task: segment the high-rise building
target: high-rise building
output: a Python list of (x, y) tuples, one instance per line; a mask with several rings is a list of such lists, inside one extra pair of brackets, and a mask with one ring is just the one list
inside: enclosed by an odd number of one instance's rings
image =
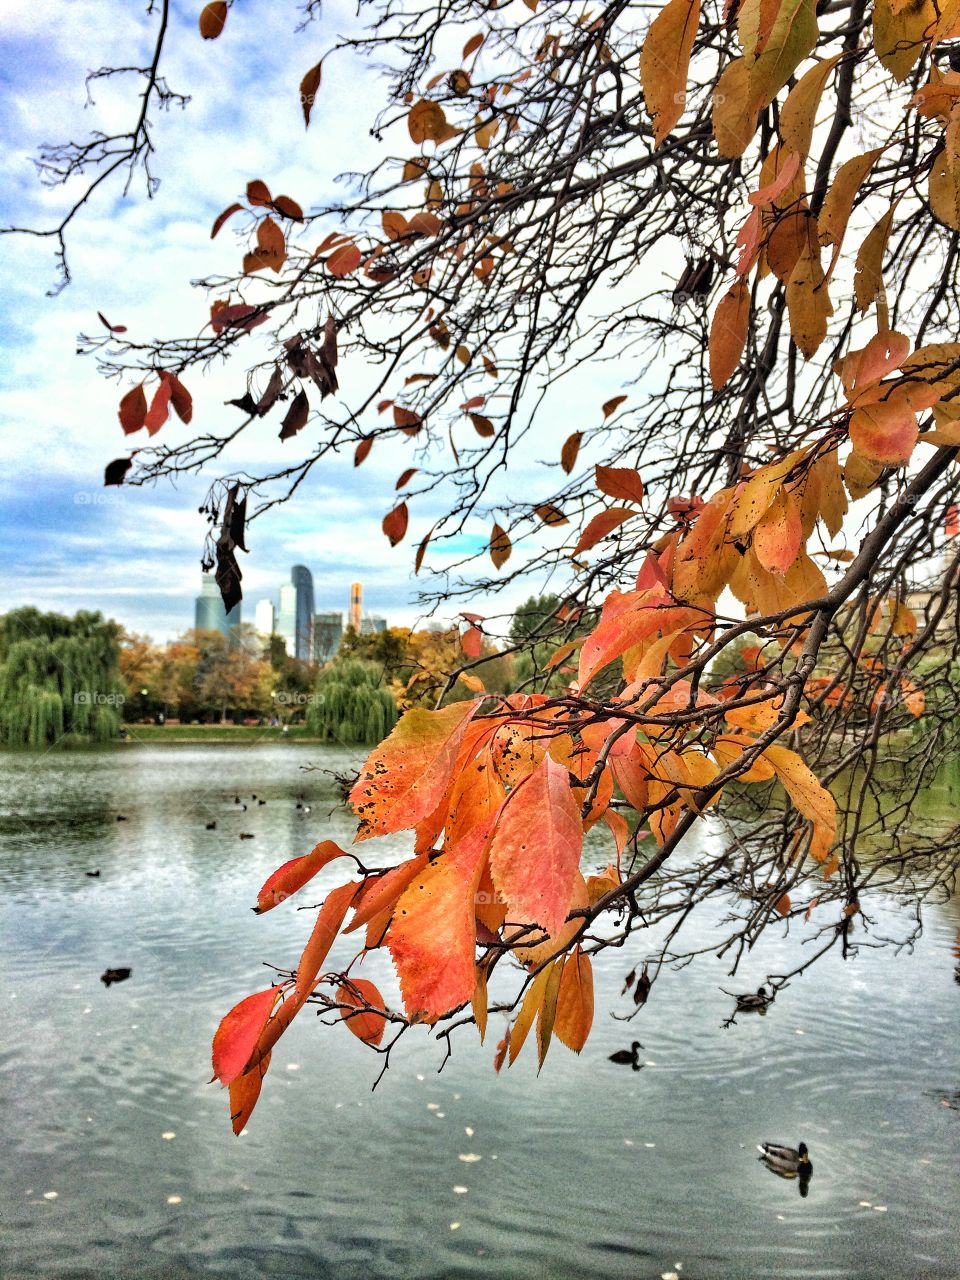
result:
[(257, 603), (255, 613), (255, 628), (258, 634), (268, 638), (274, 634), (275, 626), (275, 610), (273, 602), (268, 599), (262, 599)]
[(297, 600), (296, 589), (292, 583), (286, 583), (281, 586), (279, 594), (279, 607), (276, 618), (275, 633), (284, 640), (287, 653), (294, 657), (296, 653), (296, 624)]
[(312, 574), (305, 565), (294, 565), (291, 570), (291, 580), (296, 592), (294, 657), (309, 663), (313, 659), (314, 592)]
[(344, 628), (342, 612), (324, 612), (315, 614), (313, 637), (313, 657), (315, 662), (321, 663), (331, 660), (338, 651)]
[(236, 630), (241, 624), (241, 604), (239, 603), (227, 614), (214, 574), (203, 573), (201, 583), (201, 594), (195, 598), (194, 626), (196, 630), (217, 631), (232, 644), (236, 642)]
[(372, 634), (385, 632), (387, 628), (387, 620), (381, 616), (373, 615), (367, 615), (361, 619), (360, 634)]
[(361, 633), (362, 615), (362, 583), (356, 582), (351, 585), (349, 619), (349, 625), (357, 635)]

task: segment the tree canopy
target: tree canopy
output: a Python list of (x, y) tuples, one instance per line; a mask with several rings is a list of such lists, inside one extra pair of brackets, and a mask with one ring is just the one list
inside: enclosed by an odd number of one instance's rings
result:
[[(370, 0), (355, 31), (336, 39), (307, 0), (303, 65), (290, 80), (308, 129), (330, 59), (364, 54), (383, 66), (383, 98), (370, 113), (383, 156), (336, 207), (297, 202), (260, 174), (224, 201), (210, 234), (239, 236), (236, 275), (206, 280), (210, 321), (200, 333), (133, 339), (113, 327), (80, 343), (125, 384), (118, 418), (134, 449), (107, 466), (107, 483), (137, 484), (213, 467), (208, 551), (228, 606), (240, 596), (240, 561), (253, 524), (338, 453), (362, 466), (372, 449), (409, 440), (409, 462), (383, 500), (385, 547), (402, 545), (421, 502), (443, 493), (446, 510), (419, 540), (413, 559), (427, 605), (484, 599), (524, 576), (559, 605), (533, 643), (553, 640), (553, 655), (520, 693), (492, 696), (470, 672), (499, 615), (464, 612), (457, 668), (474, 681), (471, 700), (410, 710), (368, 760), (352, 793), (360, 839), (409, 830), (411, 858), (374, 871), (327, 840), (280, 868), (259, 891), (258, 910), (270, 910), (344, 856), (353, 876), (327, 895), (300, 960), (282, 982), (245, 999), (220, 1024), (213, 1057), (239, 1131), (255, 1104), (272, 1047), (305, 1003), (324, 1005), (383, 1056), (416, 1023), (443, 1038), (500, 1010), (512, 1018), (495, 1063), (515, 1060), (535, 1023), (540, 1061), (555, 1038), (579, 1053), (592, 1023), (591, 954), (628, 941), (646, 963), (644, 999), (664, 964), (691, 958), (674, 933), (708, 899), (727, 903), (726, 928), (696, 946), (737, 962), (768, 927), (810, 940), (776, 990), (834, 945), (848, 953), (871, 935), (870, 896), (899, 881), (917, 903), (953, 882), (959, 835), (918, 831), (909, 807), (952, 746), (957, 701), (956, 520), (960, 343), (954, 341), (960, 218), (960, 10), (931, 0), (748, 0), (631, 4)], [(136, 127), (105, 144), (71, 144), (47, 153), (45, 175), (95, 183), (150, 161), (149, 112), (171, 91), (160, 77), (168, 6), (158, 3), (156, 53), (142, 71)], [(198, 369), (222, 360), (236, 373), (235, 424), (220, 431), (190, 394)], [(230, 471), (230, 452), (266, 422), (279, 433), (276, 464), (255, 475)], [(399, 977), (400, 1009), (355, 971), (366, 949), (387, 947)], [(431, 553), (481, 528), (484, 556), (431, 576)], [(199, 12), (199, 38), (226, 43), (239, 11), (217, 2)], [(602, 875), (582, 875), (583, 834), (604, 825), (611, 863)], [(683, 839), (708, 813), (728, 840), (692, 863)], [(354, 963), (332, 974), (323, 965), (350, 912), (349, 930), (362, 928)], [(518, 457), (542, 460), (525, 468), (521, 501), (498, 487)], [(713, 663), (749, 633), (751, 641), (713, 682)], [(879, 766), (893, 757), (904, 785), (888, 795)]]

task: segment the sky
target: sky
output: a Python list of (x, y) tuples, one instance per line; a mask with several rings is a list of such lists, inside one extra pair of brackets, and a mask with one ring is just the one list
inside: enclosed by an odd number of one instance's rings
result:
[[(323, 24), (296, 33), (299, 5), (276, 5), (264, 40), (261, 7), (236, 5), (218, 42), (202, 42), (195, 26), (200, 0), (176, 1), (164, 69), (171, 87), (192, 97), (188, 108), (155, 118), (157, 194), (148, 200), (139, 176), (127, 196), (116, 182), (99, 193), (71, 228), (68, 249), (73, 282), (54, 298), (47, 294), (58, 283), (52, 241), (23, 236), (0, 236), (0, 611), (28, 604), (65, 613), (92, 607), (161, 642), (192, 626), (206, 523), (198, 511), (214, 471), (149, 488), (101, 486), (104, 464), (127, 451), (116, 413), (122, 388), (99, 375), (92, 358), (75, 355), (76, 334), (101, 332), (98, 310), (138, 339), (200, 330), (209, 301), (189, 280), (235, 269), (240, 246), (229, 233), (210, 243), (210, 223), (257, 176), (307, 206), (333, 198), (335, 175), (378, 155), (366, 119), (383, 91), (375, 71), (344, 58), (329, 61), (309, 132), (304, 131), (297, 90), (300, 77), (351, 19), (343, 3), (325, 7)], [(109, 81), (93, 86), (94, 105), (85, 106), (84, 75), (100, 66), (140, 64), (152, 46), (147, 4), (111, 0), (0, 0), (0, 225), (55, 226), (72, 189), (41, 189), (32, 162), (41, 143), (82, 137), (92, 127), (111, 129), (130, 118), (129, 98)], [(357, 471), (349, 458), (315, 473), (296, 499), (253, 525), (250, 556), (241, 556), (247, 621), (258, 599), (275, 596), (295, 562), (313, 569), (317, 610), (347, 608), (349, 583), (363, 580), (367, 609), (406, 625), (420, 616), (411, 569), (414, 546), (439, 511), (420, 510), (405, 543), (391, 551), (380, 529), (396, 477), (410, 461), (400, 444), (377, 449)], [(238, 421), (222, 401), (243, 391), (239, 370), (215, 369), (189, 378), (196, 406), (190, 430), (172, 418), (163, 431), (175, 438)], [(265, 426), (264, 438), (231, 464), (278, 458), (275, 426)], [(448, 551), (452, 555), (482, 548), (488, 533), (479, 525)], [(525, 585), (497, 607), (510, 607), (531, 592)]]

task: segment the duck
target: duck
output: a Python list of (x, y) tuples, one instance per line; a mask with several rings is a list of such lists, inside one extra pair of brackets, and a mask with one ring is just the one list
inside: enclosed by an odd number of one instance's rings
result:
[(762, 1142), (757, 1148), (761, 1153), (761, 1158), (768, 1168), (783, 1177), (790, 1178), (794, 1177), (809, 1178), (813, 1168), (806, 1143), (801, 1142), (797, 1149), (776, 1143)]
[(262, 807), (266, 805), (266, 801), (262, 799), (258, 799), (258, 806)]
[(254, 833), (239, 832), (239, 838), (242, 840), (252, 839), (255, 838)]
[(217, 828), (217, 824), (216, 820), (212, 820), (205, 824), (205, 830), (214, 830)]
[(630, 1049), (621, 1049), (608, 1056), (610, 1061), (619, 1065), (629, 1065), (635, 1071), (640, 1069), (642, 1064), (639, 1061), (638, 1054), (638, 1050), (644, 1047), (639, 1041), (633, 1041)]
[(128, 967), (123, 967), (119, 968), (107, 968), (100, 979), (107, 988), (113, 983), (125, 981), (131, 976), (132, 969)]
[(126, 815), (116, 814), (116, 822), (123, 822), (128, 820)]
[(774, 994), (769, 992), (762, 984), (755, 993), (744, 993), (734, 995), (738, 1012), (756, 1012), (764, 1014), (774, 998)]
[(98, 878), (101, 874), (101, 869), (91, 870), (85, 872), (86, 876), (93, 878)]

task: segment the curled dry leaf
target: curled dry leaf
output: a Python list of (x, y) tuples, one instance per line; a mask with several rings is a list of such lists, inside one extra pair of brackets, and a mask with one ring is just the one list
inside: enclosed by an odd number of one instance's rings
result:
[(300, 100), (305, 122), (305, 128), (309, 126), (311, 114), (322, 79), (322, 59), (304, 75), (299, 88)]
[(491, 558), (496, 568), (500, 569), (509, 558), (512, 550), (512, 543), (506, 532), (498, 523), (494, 523), (490, 538), (489, 549)]
[(390, 541), (391, 546), (395, 546), (404, 538), (408, 524), (408, 510), (405, 503), (400, 503), (383, 518), (382, 527), (384, 533)]

